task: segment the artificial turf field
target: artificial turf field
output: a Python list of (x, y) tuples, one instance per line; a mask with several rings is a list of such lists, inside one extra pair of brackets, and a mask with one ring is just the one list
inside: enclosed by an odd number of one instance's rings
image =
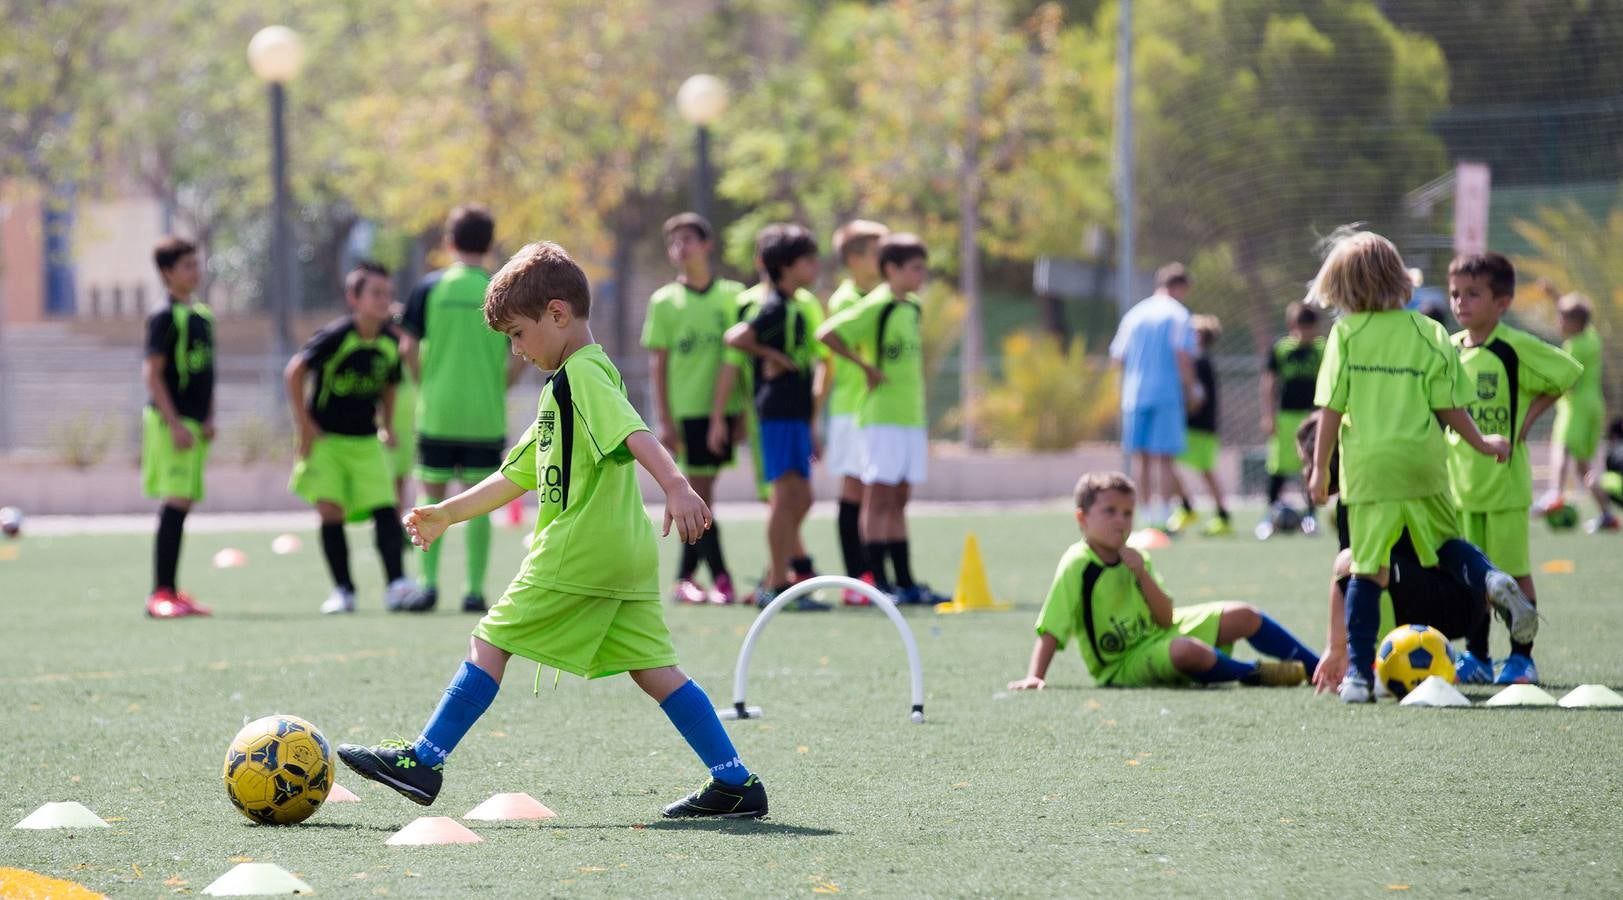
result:
[[(907, 610), (924, 661), (927, 724), (908, 723), (905, 659), (895, 629), (874, 609), (779, 616), (756, 650), (748, 694), (768, 718), (729, 725), (742, 757), (768, 784), (773, 814), (761, 823), (662, 823), (658, 808), (701, 783), (704, 771), (659, 710), (625, 678), (554, 683), (549, 669), (532, 695), (533, 665), (515, 660), (499, 699), (451, 759), (441, 799), (428, 811), (339, 769), (363, 803), (327, 805), (300, 827), (255, 827), (228, 803), (218, 775), (225, 746), (243, 720), (279, 711), (310, 718), (336, 743), (415, 735), (463, 654), (472, 618), (451, 610), (420, 617), (383, 614), (369, 529), (350, 531), (363, 611), (348, 618), (316, 615), (328, 583), (313, 533), (297, 555), (272, 556), (269, 532), (188, 535), (182, 584), (217, 611), (214, 619), (151, 623), (138, 615), (149, 577), (149, 535), (22, 537), (0, 561), (6, 620), (0, 643), (0, 823), (15, 823), (45, 801), (76, 799), (113, 823), (109, 830), (0, 832), (0, 862), (124, 897), (196, 893), (239, 860), (277, 862), (328, 896), (784, 896), (817, 893), (875, 896), (1314, 895), (1616, 896), (1623, 882), (1623, 713), (1595, 710), (1348, 708), (1305, 689), (1104, 690), (1092, 686), (1073, 647), (1056, 658), (1046, 692), (1010, 695), (1003, 686), (1025, 670), (1034, 618), (1060, 551), (1077, 537), (1068, 510), (1054, 508), (914, 518), (915, 568), (949, 590), (965, 532), (978, 534), (996, 594), (1017, 604), (1015, 612), (952, 616)], [(1535, 655), (1552, 694), (1589, 681), (1623, 687), (1623, 552), (1618, 536), (1550, 535), (1535, 525), (1534, 561), (1571, 560), (1571, 573), (1537, 575), (1547, 619)], [(1155, 558), (1179, 603), (1224, 599), (1256, 603), (1317, 647), (1325, 634), (1325, 580), (1334, 538), (1182, 540)], [(726, 706), (737, 652), (753, 608), (667, 609), (684, 668)], [(527, 791), (560, 814), (544, 824), (477, 825), (482, 844), (396, 849), (383, 840), (421, 813), (459, 816), (494, 792)], [(762, 559), (760, 522), (723, 522), (734, 570), (755, 571)], [(492, 584), (514, 571), (522, 552), (516, 531), (498, 528)], [(813, 518), (807, 538), (825, 570), (837, 565), (832, 521)], [(451, 533), (442, 595), (460, 596), (461, 540)], [(247, 568), (211, 570), (208, 559), (227, 545), (249, 552)]]

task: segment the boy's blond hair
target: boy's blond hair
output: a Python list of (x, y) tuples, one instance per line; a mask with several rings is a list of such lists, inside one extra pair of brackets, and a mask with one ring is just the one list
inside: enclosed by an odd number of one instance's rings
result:
[(1414, 289), (1400, 253), (1389, 240), (1372, 232), (1340, 229), (1327, 240), (1330, 248), (1322, 266), (1309, 287), (1306, 302), (1351, 313), (1400, 310), (1406, 305)]
[(1576, 319), (1581, 327), (1586, 326), (1591, 322), (1593, 314), (1591, 302), (1588, 297), (1580, 293), (1572, 292), (1559, 297), (1556, 306), (1558, 313), (1562, 316)]
[(864, 254), (890, 233), (888, 228), (883, 224), (868, 220), (857, 219), (844, 224), (835, 230), (832, 241), (833, 251), (843, 264), (853, 256)]
[(589, 318), (591, 302), (589, 282), (585, 274), (562, 247), (555, 243), (543, 241), (527, 245), (514, 254), (488, 284), (483, 311), (487, 323), (493, 330), (502, 331), (517, 317), (540, 320), (551, 300), (558, 299), (568, 304), (573, 314), (583, 320)]
[(1101, 494), (1108, 492), (1122, 492), (1136, 497), (1136, 484), (1129, 476), (1120, 472), (1109, 471), (1085, 473), (1078, 481), (1074, 490), (1074, 498), (1077, 508), (1085, 512), (1090, 509)]
[(1193, 315), (1190, 321), (1191, 327), (1197, 338), (1201, 349), (1208, 349), (1221, 337), (1222, 329), (1220, 320), (1216, 315)]

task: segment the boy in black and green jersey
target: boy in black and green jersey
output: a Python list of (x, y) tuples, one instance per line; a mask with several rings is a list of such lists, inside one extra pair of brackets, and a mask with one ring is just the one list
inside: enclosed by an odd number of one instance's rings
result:
[(165, 237), (156, 244), (153, 257), (170, 300), (147, 318), (142, 372), (151, 399), (143, 411), (142, 473), (144, 495), (161, 500), (154, 552), (154, 587), (144, 606), (148, 617), (174, 618), (192, 615), (209, 615), (211, 611), (177, 589), (176, 577), (185, 519), (192, 505), (204, 496), (203, 472), (210, 442), (214, 439), (214, 336), (212, 312), (192, 297), (202, 276), (196, 246), (180, 238)]
[[(417, 418), (419, 463), (417, 473), (428, 503), (443, 499), (452, 480), (468, 487), (496, 471), (502, 460), (506, 431), (505, 393), (522, 368), (510, 365), (505, 340), (486, 326), (481, 309), (489, 277), (483, 265), (494, 239), (494, 221), (487, 209), (467, 204), (454, 209), (447, 218), (445, 243), (456, 260), (448, 267), (427, 276), (409, 296), (401, 324), (417, 342), (416, 352), (421, 374)], [(482, 613), (492, 527), (487, 515), (467, 522), (467, 583), (462, 610)], [(438, 602), (439, 545), (423, 557), (424, 597), (430, 609)]]
[[(863, 491), (862, 476), (864, 463), (858, 415), (869, 390), (863, 370), (843, 357), (833, 357), (830, 372), (833, 384), (829, 391), (827, 432), (822, 463), (841, 480), (837, 520), (838, 534), (847, 576), (874, 583), (861, 535), (860, 514)], [(848, 273), (828, 299), (828, 313), (833, 316), (854, 305), (880, 284), (879, 245), (890, 230), (878, 222), (855, 220), (838, 227), (833, 236), (833, 250)], [(842, 592), (845, 605), (869, 605), (866, 595), (849, 589)]]
[[(1507, 437), (1512, 450), (1508, 465), (1499, 466), (1464, 447), (1459, 434), (1449, 433), (1448, 473), (1451, 489), (1459, 511), (1462, 536), (1482, 548), (1494, 565), (1513, 576), (1529, 602), (1537, 602), (1531, 571), (1528, 512), (1532, 504), (1532, 478), (1526, 436), (1533, 423), (1579, 380), (1583, 367), (1568, 354), (1534, 336), (1505, 325), (1502, 320), (1515, 294), (1515, 271), (1504, 255), (1488, 253), (1457, 256), (1449, 266), (1449, 290), (1452, 313), (1463, 329), (1452, 337), (1467, 382), (1475, 392), (1466, 407), (1480, 432)], [(1531, 635), (1514, 640), (1494, 684), (1536, 683), (1539, 678), (1531, 657)], [(1492, 660), (1482, 659), (1469, 668), (1462, 663), (1461, 674), (1466, 681), (1487, 682)]]
[[(349, 564), (344, 522), (373, 519), (376, 545), (386, 575), (385, 608), (416, 611), (426, 608), (416, 584), (404, 576), (402, 561), (404, 537), (399, 518), (393, 472), (387, 453), (396, 441), (392, 427), (401, 366), (398, 342), (390, 326), (394, 292), (386, 268), (364, 261), (346, 276), (344, 290), (351, 313), (326, 325), (287, 363), (285, 374), (288, 397), (299, 432), (298, 458), (288, 488), (318, 510), (321, 525), (319, 537), (335, 588), (319, 610), (325, 614), (354, 612), (355, 592)], [(313, 382), (306, 401), (306, 380)]]
[[(727, 331), (727, 346), (752, 358), (751, 379), (762, 480), (770, 485), (768, 528), (769, 564), (766, 578), (754, 601), (764, 607), (794, 582), (814, 575), (813, 568), (802, 541), (801, 528), (812, 503), (811, 464), (820, 452), (814, 429), (822, 398), (814, 395), (814, 378), (823, 382), (820, 344), (813, 335), (823, 319), (814, 298), (808, 311), (798, 297), (817, 277), (817, 245), (809, 230), (797, 225), (777, 224), (767, 226), (758, 237), (757, 250), (764, 276), (762, 298), (742, 321)], [(804, 595), (795, 608), (801, 610), (826, 610), (831, 607)]]
[[(674, 454), (683, 472), (705, 503), (711, 504), (716, 478), (722, 468), (732, 463), (734, 442), (739, 438), (744, 400), (743, 392), (734, 391), (725, 398), (724, 410), (729, 439), (713, 449), (707, 439), (712, 400), (724, 354), (723, 335), (737, 320), (741, 283), (714, 275), (710, 262), (715, 236), (710, 222), (694, 213), (681, 213), (663, 225), (668, 259), (679, 272), (676, 280), (660, 288), (650, 298), (641, 339), (642, 346), (651, 352), (650, 368), (656, 424), (661, 443)], [(696, 545), (682, 545), (673, 599), (686, 603), (733, 603), (737, 596), (723, 553), (717, 529), (706, 532)], [(707, 593), (694, 579), (701, 561), (708, 565), (714, 588)]]
[[(1042, 689), (1054, 654), (1074, 638), (1091, 676), (1100, 686), (1139, 687), (1236, 682), (1247, 685), (1292, 686), (1301, 684), (1319, 662), (1313, 652), (1267, 615), (1247, 604), (1218, 602), (1175, 608), (1147, 555), (1126, 546), (1132, 525), (1137, 485), (1123, 473), (1105, 472), (1082, 475), (1075, 488), (1076, 519), (1084, 537), (1063, 554), (1036, 626), (1037, 636), (1025, 678), (1008, 683), (1011, 690)], [(1230, 657), (1233, 642), (1240, 638), (1277, 661), (1244, 662)]]
[(674, 524), (682, 541), (693, 544), (711, 523), (709, 511), (628, 400), (623, 380), (589, 330), (590, 290), (585, 274), (558, 245), (538, 242), (519, 251), (492, 280), (485, 313), (491, 326), (508, 336), (514, 353), (551, 375), (539, 396), (536, 420), (496, 474), (443, 503), (412, 509), (405, 522), (415, 544), (427, 548), (454, 522), (485, 514), (533, 490), (539, 504), (529, 554), (507, 591), (475, 628), (468, 653), (415, 743), (387, 742), (375, 746), (341, 745), (336, 753), (350, 768), (424, 806), (437, 798), (447, 758), (494, 699), (509, 660), (514, 654), (590, 679), (625, 673), (656, 702), (711, 772), (700, 790), (664, 808), (665, 817), (757, 818), (768, 814), (766, 789), (740, 760), (706, 693), (680, 670), (659, 600), (657, 546), (632, 462), (646, 469), (665, 493), (664, 533)]
[[(864, 462), (861, 526), (872, 572), (880, 588), (905, 603), (938, 603), (947, 601), (912, 576), (905, 509), (913, 485), (924, 483), (927, 477), (928, 445), (925, 410), (922, 307), (916, 295), (927, 277), (927, 250), (918, 236), (899, 232), (882, 239), (879, 254), (882, 283), (860, 302), (829, 318), (815, 334), (835, 354), (860, 365), (869, 388), (857, 418), (863, 434)], [(895, 569), (895, 586), (887, 579), (884, 564), (888, 556)]]
[(1339, 231), (1309, 292), (1309, 301), (1344, 312), (1330, 331), (1314, 397), (1322, 411), (1308, 487), (1315, 506), (1328, 503), (1330, 458), (1340, 448), (1339, 495), (1347, 510), (1351, 577), (1346, 590), (1348, 670), (1337, 691), (1343, 703), (1374, 702), (1373, 675), (1382, 593), (1392, 549), (1407, 531), (1421, 567), (1439, 565), (1464, 579), (1472, 592), (1485, 591), (1501, 614), (1509, 617), (1517, 639), (1529, 638), (1538, 625), (1513, 579), (1495, 571), (1479, 549), (1459, 538), (1459, 519), (1447, 489), (1448, 471), (1444, 426), (1456, 430), (1470, 447), (1501, 462), (1510, 457), (1510, 442), (1502, 435), (1482, 436), (1468, 411), (1469, 387), (1458, 357), (1441, 325), (1420, 313), (1404, 309), (1414, 287), (1395, 245), (1370, 232)]
[[(1318, 312), (1304, 303), (1294, 302), (1287, 306), (1285, 316), (1288, 334), (1274, 344), (1261, 379), (1262, 428), (1269, 439), (1266, 460), (1268, 476), (1267, 501), (1270, 514), (1277, 505), (1287, 480), (1299, 476), (1303, 469), (1294, 448), (1294, 437), (1301, 424), (1314, 408), (1313, 397), (1326, 342), (1318, 332)], [(1312, 498), (1307, 498), (1307, 509), (1302, 520), (1302, 531), (1311, 534), (1318, 529)], [(1269, 514), (1257, 528), (1257, 536), (1264, 539), (1273, 535), (1272, 518)]]

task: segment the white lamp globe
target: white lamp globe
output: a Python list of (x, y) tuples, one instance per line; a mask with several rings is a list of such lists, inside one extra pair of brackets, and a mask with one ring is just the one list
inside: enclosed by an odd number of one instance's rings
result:
[(728, 88), (720, 79), (708, 74), (698, 74), (688, 78), (680, 87), (676, 99), (678, 110), (683, 119), (692, 125), (704, 127), (713, 123), (725, 112), (729, 101)]
[(274, 83), (284, 83), (295, 77), (303, 66), (305, 54), (301, 39), (292, 29), (280, 25), (273, 25), (262, 29), (254, 35), (248, 46), (248, 59), (252, 70), (260, 79)]

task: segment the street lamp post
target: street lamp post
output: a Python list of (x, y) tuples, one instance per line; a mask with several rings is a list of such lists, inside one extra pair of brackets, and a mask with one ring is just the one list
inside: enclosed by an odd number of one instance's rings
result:
[(695, 127), (695, 148), (696, 158), (693, 173), (692, 201), (695, 212), (709, 221), (711, 213), (711, 198), (713, 178), (709, 155), (709, 128), (726, 110), (729, 100), (727, 86), (719, 79), (707, 73), (690, 76), (679, 88), (676, 99), (678, 110), (684, 120)]
[[(291, 230), (288, 219), (287, 155), (285, 127), (286, 83), (297, 75), (304, 62), (304, 50), (297, 34), (285, 26), (276, 25), (263, 28), (253, 36), (248, 47), (248, 59), (253, 72), (269, 85), (270, 119), (272, 144), (271, 171), (273, 190), (272, 246), (269, 285), (269, 297), (275, 320), (273, 370), (279, 371), (282, 364), (291, 354), (293, 346), (292, 322), (294, 310), (294, 288)], [(279, 394), (282, 380), (275, 378)]]

